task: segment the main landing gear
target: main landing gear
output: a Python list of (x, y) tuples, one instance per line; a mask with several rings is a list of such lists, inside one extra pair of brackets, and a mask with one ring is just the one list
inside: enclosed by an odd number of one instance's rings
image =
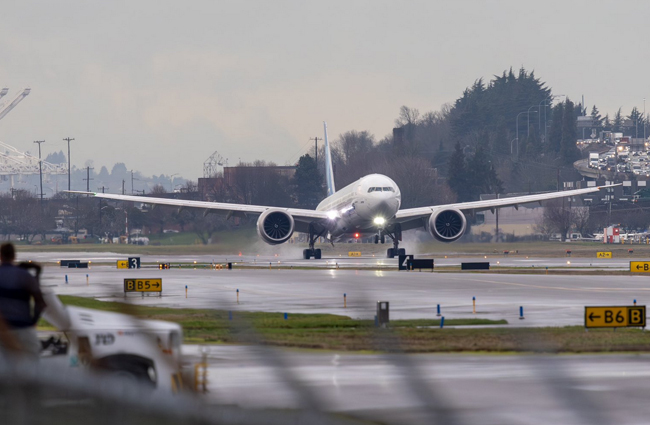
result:
[(315, 259), (321, 259), (322, 254), (321, 249), (315, 249), (314, 246), (317, 239), (325, 233), (326, 229), (323, 229), (321, 232), (317, 233), (315, 229), (313, 224), (309, 224), (309, 249), (303, 249), (303, 259), (308, 260), (312, 257)]
[(399, 242), (402, 238), (401, 225), (397, 224), (391, 229), (386, 229), (379, 235), (375, 235), (375, 243), (378, 243), (379, 239), (383, 244), (385, 241), (385, 237), (384, 232), (392, 239), (393, 243), (393, 248), (387, 249), (387, 258), (394, 258), (395, 256), (406, 255), (406, 252), (404, 248), (399, 248)]

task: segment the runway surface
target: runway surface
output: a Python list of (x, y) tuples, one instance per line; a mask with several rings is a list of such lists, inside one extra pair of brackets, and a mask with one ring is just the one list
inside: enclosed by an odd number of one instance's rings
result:
[[(388, 423), (503, 424), (646, 424), (650, 408), (646, 399), (650, 369), (650, 355), (566, 356), (415, 355), (403, 356), (285, 352), (281, 354), (257, 347), (220, 347), (209, 348), (209, 402), (255, 408), (296, 408), (314, 405), (323, 410), (343, 412)], [(184, 348), (188, 354), (198, 355), (198, 346)]]
[[(390, 259), (377, 256), (350, 257), (344, 256), (327, 257), (320, 260), (299, 260), (297, 250), (295, 255), (241, 255), (207, 255), (203, 254), (191, 255), (138, 255), (143, 263), (155, 264), (158, 262), (171, 264), (196, 262), (201, 263), (225, 263), (230, 262), (265, 268), (271, 265), (302, 267), (335, 268), (338, 264), (339, 268), (389, 267), (397, 267), (398, 258)], [(555, 258), (522, 256), (514, 255), (510, 256), (493, 254), (481, 256), (456, 257), (440, 255), (416, 255), (416, 258), (434, 258), (436, 267), (459, 266), (463, 262), (490, 262), (492, 267), (541, 268), (587, 268), (617, 270), (629, 270), (630, 260), (638, 261), (643, 259), (622, 257), (609, 259), (560, 257)], [(63, 253), (45, 252), (41, 253), (29, 252), (18, 254), (18, 261), (29, 260), (43, 262), (54, 262), (64, 259), (77, 259), (83, 261), (91, 261), (97, 263), (110, 263), (114, 264), (119, 260), (124, 260), (130, 255), (113, 253), (99, 253), (85, 252)]]
[[(112, 266), (93, 266), (90, 270), (47, 267), (41, 283), (60, 294), (86, 296), (108, 301), (124, 301), (123, 282), (124, 278), (163, 278), (163, 290), (161, 298), (155, 294), (143, 297), (138, 294), (128, 294), (128, 301), (136, 304), (160, 306), (297, 313), (330, 313), (368, 319), (374, 318), (377, 301), (390, 301), (390, 319), (434, 318), (437, 304), (441, 305), (442, 315), (448, 318), (478, 317), (492, 319), (506, 319), (512, 326), (551, 326), (582, 325), (584, 318), (584, 305), (631, 305), (635, 299), (640, 306), (650, 302), (650, 276), (512, 275), (508, 274), (445, 273), (331, 269), (236, 269), (232, 270), (184, 269), (160, 270), (154, 269), (118, 270)], [(525, 320), (519, 320), (519, 306), (524, 306)], [(472, 297), (476, 297), (476, 315), (472, 311)], [(65, 285), (65, 274), (70, 282)], [(185, 285), (189, 289), (185, 298)], [(344, 293), (347, 305), (344, 309)], [(239, 289), (239, 304), (236, 293)]]
[[(650, 409), (645, 401), (650, 375), (650, 355), (535, 356), (531, 355), (391, 355), (279, 350), (264, 346), (209, 346), (209, 402), (253, 408), (297, 408), (310, 406), (392, 424), (630, 424), (646, 423)], [(446, 319), (475, 317), (508, 320), (508, 326), (550, 326), (583, 325), (585, 305), (631, 305), (635, 298), (640, 306), (650, 301), (650, 276), (517, 275), (513, 274), (406, 272), (333, 267), (324, 259), (320, 263), (295, 260), (296, 264), (321, 265), (312, 269), (277, 269), (272, 259), (272, 267), (225, 270), (214, 270), (202, 268), (118, 270), (112, 265), (91, 265), (90, 269), (66, 269), (54, 266), (45, 267), (41, 285), (60, 294), (85, 296), (107, 301), (125, 301), (122, 281), (126, 278), (163, 278), (163, 296), (131, 294), (125, 300), (138, 305), (219, 309), (297, 313), (330, 313), (371, 320), (378, 300), (389, 301), (391, 319), (434, 318), (439, 303)], [(122, 254), (90, 254), (80, 255), (40, 254), (30, 256), (32, 260), (52, 262), (63, 258), (102, 262), (126, 259)], [(211, 262), (212, 256), (170, 256), (158, 260), (172, 263)], [(198, 345), (182, 347), (191, 363), (200, 359)], [(541, 259), (538, 267), (566, 263), (567, 258)], [(598, 260), (614, 268), (627, 263), (620, 260)], [(510, 258), (514, 265), (537, 259)], [(348, 260), (368, 264), (376, 260), (364, 258)], [(472, 313), (472, 297), (476, 297), (478, 311)], [(519, 305), (524, 307), (525, 319), (519, 320)], [(141, 256), (144, 262), (157, 261), (155, 257)], [(214, 262), (225, 261), (225, 257), (214, 256)], [(588, 268), (590, 259), (578, 259)], [(342, 302), (346, 293), (347, 308)], [(455, 257), (449, 263), (462, 261)]]

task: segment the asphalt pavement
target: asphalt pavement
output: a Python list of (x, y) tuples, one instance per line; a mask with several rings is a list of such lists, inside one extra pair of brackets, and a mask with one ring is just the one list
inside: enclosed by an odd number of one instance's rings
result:
[[(648, 380), (650, 376), (650, 355), (575, 355), (571, 356), (495, 355), (422, 355), (400, 356), (336, 353), (289, 352), (256, 347), (217, 346), (208, 348), (209, 376), (207, 400), (212, 403), (237, 405), (250, 408), (304, 408), (309, 406), (395, 424), (561, 424), (646, 424), (650, 413), (650, 406), (647, 402)], [(199, 359), (199, 347), (187, 346), (183, 348), (190, 357)]]
[[(650, 302), (650, 276), (537, 275), (472, 273), (399, 272), (395, 270), (355, 270), (330, 268), (302, 269), (280, 269), (274, 268), (214, 270), (204, 268), (119, 270), (112, 266), (91, 266), (89, 270), (46, 267), (41, 283), (60, 294), (86, 296), (108, 301), (124, 301), (123, 283), (125, 278), (163, 278), (162, 296), (153, 293), (146, 296), (130, 293), (126, 299), (134, 304), (174, 307), (204, 308), (295, 313), (329, 313), (367, 319), (374, 318), (377, 301), (390, 301), (390, 319), (435, 318), (437, 304), (446, 318), (476, 317), (499, 320), (504, 318), (513, 326), (554, 326), (579, 325), (583, 323), (585, 305), (631, 305), (635, 299), (640, 306)], [(524, 320), (519, 319), (519, 306), (524, 307)], [(472, 300), (476, 297), (476, 314), (472, 309)]]

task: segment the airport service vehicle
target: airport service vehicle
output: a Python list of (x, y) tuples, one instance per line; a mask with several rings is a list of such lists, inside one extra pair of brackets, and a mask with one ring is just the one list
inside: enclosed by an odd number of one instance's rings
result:
[(125, 314), (64, 305), (53, 292), (43, 292), (47, 306), (43, 315), (46, 320), (66, 335), (68, 342), (67, 350), (61, 350), (51, 357), (65, 356), (68, 367), (87, 367), (144, 382), (157, 391), (176, 392), (181, 389), (181, 357), (182, 329), (180, 325), (169, 322), (150, 320), (141, 320)]
[(464, 233), (467, 227), (466, 215), (487, 210), (494, 212), (497, 208), (511, 206), (517, 208), (522, 204), (591, 193), (610, 186), (606, 186), (480, 201), (404, 209), (400, 209), (401, 201), (400, 189), (394, 181), (385, 175), (373, 174), (361, 178), (336, 192), (326, 123), (324, 121), (324, 132), (327, 197), (313, 210), (226, 203), (165, 199), (151, 197), (72, 191), (74, 193), (85, 194), (100, 198), (173, 206), (180, 208), (196, 208), (225, 213), (228, 217), (258, 215), (257, 230), (262, 241), (272, 245), (281, 244), (289, 240), (295, 231), (309, 234), (309, 248), (303, 251), (303, 259), (321, 259), (321, 249), (315, 249), (315, 241), (320, 237), (324, 237), (332, 243), (344, 239), (373, 235), (375, 243), (384, 243), (387, 236), (392, 242), (393, 247), (387, 250), (387, 258), (405, 254), (405, 250), (398, 247), (403, 232), (412, 229), (425, 229), (436, 239), (443, 242), (457, 241)]

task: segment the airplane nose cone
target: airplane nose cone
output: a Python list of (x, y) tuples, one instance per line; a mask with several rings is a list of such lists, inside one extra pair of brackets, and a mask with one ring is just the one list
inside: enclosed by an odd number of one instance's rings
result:
[(378, 203), (376, 210), (377, 214), (385, 218), (389, 218), (393, 216), (397, 211), (399, 207), (397, 199), (391, 198), (389, 199), (385, 199)]

